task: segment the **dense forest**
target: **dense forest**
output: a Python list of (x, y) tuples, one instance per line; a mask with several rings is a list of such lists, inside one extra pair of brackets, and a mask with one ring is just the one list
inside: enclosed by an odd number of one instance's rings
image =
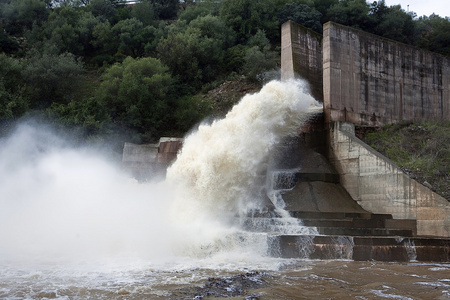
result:
[(216, 112), (205, 93), (227, 80), (243, 80), (260, 84), (271, 78), (272, 71), (279, 69), (281, 24), (290, 19), (320, 33), (324, 22), (333, 21), (418, 47), (450, 56), (450, 19), (435, 15), (419, 17), (397, 5), (388, 7), (383, 0), (368, 3), (364, 0), (193, 0), (139, 0), (132, 2), (117, 0), (0, 0), (0, 135), (19, 119), (32, 116), (70, 131), (81, 141), (92, 140), (100, 141), (113, 138), (120, 134), (122, 139), (135, 142), (151, 142), (163, 135), (180, 136), (205, 117)]

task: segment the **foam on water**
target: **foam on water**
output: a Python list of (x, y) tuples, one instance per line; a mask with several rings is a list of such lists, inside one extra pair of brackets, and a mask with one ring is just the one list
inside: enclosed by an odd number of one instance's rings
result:
[(124, 176), (118, 168), (95, 151), (70, 147), (69, 143), (48, 130), (33, 124), (23, 124), (10, 136), (0, 142), (0, 261), (26, 261), (58, 263), (86, 262), (130, 257), (167, 268), (169, 263), (175, 267), (179, 261), (187, 266), (186, 257), (191, 258), (192, 265), (200, 264), (231, 267), (231, 262), (252, 265), (273, 260), (262, 259), (267, 251), (267, 243), (263, 234), (247, 233), (238, 228), (234, 218), (251, 208), (259, 208), (263, 184), (260, 179), (264, 176), (270, 151), (282, 138), (295, 133), (298, 126), (321, 108), (313, 98), (307, 94), (304, 84), (299, 81), (282, 82), (274, 81), (266, 85), (259, 93), (245, 96), (223, 119), (202, 125), (186, 138), (182, 151), (174, 164), (169, 168), (166, 181), (141, 184)]

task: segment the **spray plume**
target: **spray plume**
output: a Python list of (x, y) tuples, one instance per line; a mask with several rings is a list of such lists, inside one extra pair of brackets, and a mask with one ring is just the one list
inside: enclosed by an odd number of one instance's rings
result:
[(274, 81), (267, 84), (259, 93), (245, 96), (222, 120), (218, 120), (209, 125), (202, 125), (186, 138), (182, 151), (174, 164), (169, 168), (166, 180), (158, 183), (139, 184), (127, 178), (115, 166), (90, 149), (75, 149), (50, 132), (34, 125), (26, 124), (19, 126), (13, 135), (0, 140), (0, 256), (2, 260), (16, 257), (55, 259), (60, 258), (95, 258), (113, 255), (134, 254), (159, 261), (181, 254), (186, 254), (186, 249), (204, 248), (205, 243), (211, 245), (219, 238), (218, 248), (230, 243), (224, 238), (233, 229), (222, 222), (222, 217), (229, 223), (231, 216), (252, 206), (258, 205), (258, 178), (264, 176), (270, 151), (283, 137), (295, 133), (298, 126), (321, 108), (315, 100), (307, 94), (305, 84), (299, 81), (280, 82)]
[(179, 211), (191, 211), (196, 214), (203, 212), (214, 218), (225, 216), (229, 213), (244, 212), (249, 208), (258, 206), (261, 196), (259, 192), (261, 188), (259, 178), (265, 175), (270, 152), (283, 138), (297, 133), (297, 128), (313, 114), (321, 111), (321, 107), (306, 91), (306, 84), (302, 81), (289, 80), (285, 82), (273, 81), (264, 86), (259, 93), (245, 96), (227, 115), (224, 119), (218, 120), (209, 125), (201, 125), (198, 130), (186, 138), (181, 152), (176, 161), (168, 171), (167, 181), (177, 187), (178, 195), (176, 203)]

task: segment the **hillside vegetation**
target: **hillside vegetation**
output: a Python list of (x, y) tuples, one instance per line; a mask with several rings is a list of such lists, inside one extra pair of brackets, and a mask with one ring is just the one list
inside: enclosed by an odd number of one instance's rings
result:
[[(74, 134), (80, 142), (92, 141), (101, 142), (109, 141), (152, 142), (165, 135), (182, 136), (200, 121), (209, 116), (221, 115), (247, 91), (252, 91), (274, 77), (280, 63), (280, 27), (286, 20), (292, 20), (321, 33), (323, 22), (332, 21), (450, 56), (450, 20), (436, 15), (418, 17), (412, 12), (406, 12), (400, 5), (388, 6), (384, 1), (342, 0), (138, 0), (130, 4), (121, 0), (0, 0), (0, 135), (4, 134), (12, 125), (23, 117), (32, 116)], [(231, 90), (229, 94), (220, 91)]]
[(427, 122), (425, 123), (402, 123), (386, 126), (374, 132), (366, 134), (363, 139), (366, 143), (396, 163), (407, 174), (412, 178), (427, 186), (450, 201), (450, 122), (441, 123), (433, 122)]

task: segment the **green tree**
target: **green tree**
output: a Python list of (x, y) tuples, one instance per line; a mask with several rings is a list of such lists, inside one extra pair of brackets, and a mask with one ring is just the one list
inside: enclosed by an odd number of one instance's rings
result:
[(370, 32), (388, 38), (408, 44), (415, 44), (415, 23), (413, 19), (414, 15), (407, 13), (398, 5), (387, 7), (384, 0), (381, 1), (375, 2), (371, 5), (371, 14), (374, 18), (374, 26), (370, 28)]
[(369, 15), (370, 9), (370, 5), (364, 0), (340, 0), (339, 2), (331, 6), (328, 13), (330, 20), (344, 25), (349, 26), (368, 31), (372, 28), (374, 23), (373, 16)]
[(288, 1), (280, 0), (271, 1), (267, 0), (260, 1), (246, 0), (223, 0), (220, 11), (220, 16), (225, 22), (229, 26), (238, 34), (239, 42), (244, 43), (253, 35), (257, 32), (258, 29), (265, 31), (268, 38), (274, 42), (279, 42), (280, 34), (280, 24), (277, 18), (277, 13), (284, 5)]
[(17, 52), (20, 48), (18, 42), (13, 39), (5, 32), (0, 32), (0, 53), (4, 52), (5, 53), (13, 53)]
[(90, 12), (87, 12), (80, 8), (64, 5), (53, 10), (50, 14), (47, 22), (40, 26), (33, 27), (33, 30), (26, 35), (28, 41), (41, 52), (50, 47), (55, 47), (59, 53), (69, 52), (79, 56), (89, 57), (93, 55), (93, 48), (91, 41), (93, 38), (93, 31), (95, 27), (99, 22)]
[(172, 74), (175, 77), (182, 83), (189, 83), (189, 85), (199, 88), (201, 84), (202, 76), (202, 71), (199, 67), (199, 62), (196, 56), (196, 41), (198, 38), (198, 33), (196, 34), (192, 33), (188, 35), (184, 33), (178, 33), (172, 32), (165, 38), (160, 41), (157, 47), (158, 55), (163, 62), (169, 67)]
[(256, 34), (250, 38), (248, 44), (250, 48), (246, 51), (244, 59), (244, 64), (242, 70), (249, 80), (255, 81), (265, 82), (264, 74), (265, 72), (274, 70), (276, 68), (278, 59), (278, 54), (270, 50), (270, 43), (265, 34), (263, 30), (258, 30)]
[(117, 9), (113, 2), (109, 1), (101, 0), (92, 0), (90, 3), (90, 9), (93, 15), (97, 18), (102, 22), (104, 22), (111, 19), (116, 15), (117, 11)]
[(203, 17), (199, 17), (191, 22), (189, 24), (184, 31), (176, 30), (172, 30), (167, 38), (162, 39), (157, 48), (160, 58), (170, 69), (173, 75), (179, 78), (182, 83), (187, 83), (196, 88), (200, 88), (201, 84), (215, 80), (223, 73), (226, 50), (234, 44), (234, 35), (232, 30), (226, 26), (224, 22), (217, 17), (209, 15)]
[(23, 83), (21, 73), (22, 66), (20, 65), (19, 61), (9, 57), (4, 54), (0, 54), (0, 121), (3, 121), (19, 117), (25, 113), (28, 109), (28, 102), (26, 98), (22, 96)]
[(320, 12), (322, 16), (320, 21), (322, 25), (330, 20), (330, 17), (328, 13), (330, 8), (334, 5), (335, 5), (340, 1), (338, 0), (314, 0), (314, 6), (316, 10)]
[(97, 98), (108, 110), (113, 121), (137, 130), (142, 134), (149, 136), (157, 135), (164, 126), (169, 112), (168, 93), (173, 82), (167, 67), (162, 62), (155, 58), (150, 57), (138, 59), (128, 57), (121, 63), (115, 64), (106, 70), (102, 77), (103, 81), (100, 86), (98, 91)]
[(8, 3), (5, 3), (1, 6), (0, 15), (5, 21), (5, 31), (13, 35), (19, 35), (23, 33), (26, 29), (32, 29), (33, 24), (40, 25), (47, 20), (49, 12), (47, 8), (46, 2), (42, 0), (15, 0)]
[(136, 3), (131, 9), (131, 15), (134, 19), (135, 18), (144, 24), (144, 26), (151, 25), (156, 25), (156, 21), (157, 17), (155, 13), (153, 4), (150, 1), (146, 0), (148, 1), (144, 1)]
[(313, 8), (304, 4), (288, 3), (279, 11), (277, 16), (281, 24), (285, 23), (286, 21), (291, 20), (295, 22), (313, 30), (320, 33), (322, 32), (322, 25), (320, 21), (322, 16), (320, 12)]
[(161, 31), (150, 25), (146, 26), (140, 21), (135, 18), (131, 18), (120, 21), (111, 28), (112, 37), (113, 41), (117, 41), (117, 54), (125, 56), (139, 57), (144, 55), (146, 51), (148, 52), (152, 50), (156, 47), (156, 44), (160, 37)]
[(154, 10), (155, 13), (158, 18), (164, 20), (177, 18), (177, 15), (179, 7), (179, 0), (147, 0), (149, 1), (153, 4)]
[(195, 5), (191, 5), (187, 6), (184, 10), (179, 12), (179, 20), (184, 21), (188, 24), (193, 20), (199, 17), (203, 17), (207, 15), (218, 16), (221, 3), (219, 1), (211, 0), (205, 0), (201, 1), (195, 1)]
[(66, 104), (62, 103), (53, 103), (46, 111), (47, 116), (54, 122), (65, 128), (76, 132), (80, 137), (88, 138), (102, 134), (108, 134), (112, 125), (110, 116), (106, 107), (104, 106), (94, 98), (88, 98), (86, 99), (75, 100)]
[(188, 95), (186, 96), (180, 97), (176, 100), (175, 107), (174, 111), (172, 116), (174, 120), (172, 124), (172, 130), (174, 129), (178, 130), (182, 133), (188, 132), (195, 125), (207, 117), (211, 115), (212, 111), (211, 106), (204, 99), (201, 95), (190, 96)]
[(433, 14), (428, 17), (424, 16), (419, 18), (417, 28), (418, 26), (418, 39), (417, 43), (419, 47), (427, 49), (445, 55), (450, 56), (450, 18), (443, 18), (435, 14)]
[(77, 97), (80, 85), (83, 79), (84, 69), (83, 64), (70, 53), (57, 54), (47, 53), (40, 54), (35, 51), (29, 54), (31, 55), (23, 62), (22, 76), (26, 84), (26, 93), (31, 102), (31, 107), (36, 108), (44, 108), (49, 106), (53, 102), (67, 103)]

